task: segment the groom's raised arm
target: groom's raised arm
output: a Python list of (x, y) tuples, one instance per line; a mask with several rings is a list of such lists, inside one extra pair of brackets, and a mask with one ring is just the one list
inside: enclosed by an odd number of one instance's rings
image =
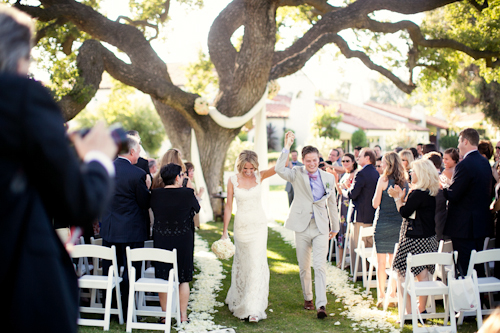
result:
[(285, 167), (289, 157), (289, 153), (291, 145), (293, 144), (294, 138), (293, 132), (290, 131), (285, 134), (285, 142), (284, 147), (276, 163), (275, 170), (278, 175), (285, 180), (292, 183), (295, 179), (295, 170)]

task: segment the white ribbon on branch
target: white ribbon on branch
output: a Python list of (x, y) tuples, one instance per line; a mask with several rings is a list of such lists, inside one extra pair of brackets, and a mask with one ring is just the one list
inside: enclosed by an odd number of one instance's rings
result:
[[(243, 116), (228, 117), (222, 114), (214, 107), (209, 107), (208, 115), (221, 127), (231, 129), (241, 127), (258, 114), (259, 115), (256, 119), (254, 145), (254, 149), (259, 158), (260, 169), (266, 169), (268, 164), (267, 151), (267, 137), (265, 107), (270, 84), (268, 84), (264, 93), (260, 100)], [(198, 144), (194, 130), (192, 128), (191, 143), (191, 156), (192, 162), (195, 167), (195, 183), (199, 186), (203, 186), (207, 191), (203, 194), (201, 203), (202, 209), (200, 212), (200, 223), (205, 223), (213, 219), (213, 211), (210, 202), (210, 194), (206, 185), (200, 160)], [(195, 111), (200, 115), (207, 115), (206, 109), (208, 105), (204, 99), (200, 97), (195, 102)], [(269, 190), (267, 179), (262, 187), (263, 191), (263, 202), (266, 213), (267, 211), (267, 197)]]

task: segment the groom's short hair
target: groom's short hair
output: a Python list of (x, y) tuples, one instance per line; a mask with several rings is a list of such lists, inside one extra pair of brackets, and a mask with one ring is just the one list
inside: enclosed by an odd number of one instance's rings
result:
[(317, 148), (312, 146), (304, 146), (302, 150), (302, 157), (303, 161), (305, 157), (307, 154), (313, 153), (316, 153), (318, 156), (319, 158), (319, 152)]

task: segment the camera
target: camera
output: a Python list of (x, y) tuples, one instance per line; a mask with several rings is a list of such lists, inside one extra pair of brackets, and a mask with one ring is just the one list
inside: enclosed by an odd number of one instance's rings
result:
[[(111, 136), (113, 139), (115, 143), (118, 148), (118, 153), (116, 154), (127, 154), (129, 150), (128, 147), (127, 142), (128, 140), (126, 131), (122, 128), (120, 124), (114, 124), (109, 127), (109, 128)], [(83, 137), (90, 132), (91, 128), (85, 128), (77, 131), (76, 132), (80, 134), (81, 137)]]

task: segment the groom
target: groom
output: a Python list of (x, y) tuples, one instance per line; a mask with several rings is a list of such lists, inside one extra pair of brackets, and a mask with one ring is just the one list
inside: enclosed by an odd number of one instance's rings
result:
[(279, 176), (292, 184), (295, 196), (291, 206), (289, 216), (285, 224), (286, 228), (295, 231), (296, 252), (299, 265), (301, 283), (305, 302), (303, 307), (308, 310), (314, 310), (311, 276), (311, 249), (313, 253), (313, 266), (315, 274), (315, 285), (317, 318), (322, 319), (327, 316), (325, 307), (327, 303), (326, 290), (326, 261), (328, 250), (328, 241), (337, 234), (339, 227), (338, 211), (335, 195), (335, 180), (333, 175), (318, 169), (319, 161), (319, 152), (315, 147), (309, 146), (304, 147), (302, 151), (303, 166), (296, 166), (291, 169), (285, 167), (289, 152), (294, 140), (294, 132), (287, 132), (285, 136), (285, 145), (276, 165), (275, 169)]

